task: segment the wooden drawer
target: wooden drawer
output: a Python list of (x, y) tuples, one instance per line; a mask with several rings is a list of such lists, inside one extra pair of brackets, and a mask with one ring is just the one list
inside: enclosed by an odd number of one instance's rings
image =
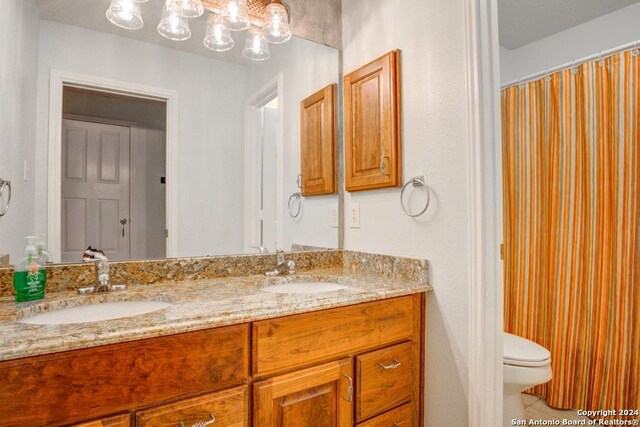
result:
[(413, 342), (406, 342), (356, 357), (356, 415), (357, 421), (361, 421), (383, 412), (394, 407), (411, 400), (414, 382), (413, 373)]
[(355, 353), (368, 349), (411, 338), (414, 325), (414, 309), (420, 310), (420, 307), (413, 307), (417, 300), (409, 296), (385, 300), (255, 322), (253, 326), (253, 375), (261, 376), (312, 364)]
[(130, 427), (131, 422), (131, 418), (129, 414), (120, 415), (109, 417), (98, 420), (91, 421), (79, 424), (75, 424), (71, 427)]
[(173, 335), (10, 361), (0, 362), (0, 425), (51, 426), (102, 417), (106, 415), (239, 385), (247, 380), (249, 365), (249, 326), (247, 324)]
[(406, 404), (404, 405), (357, 425), (357, 427), (409, 427), (414, 425), (413, 416), (412, 417), (413, 412), (411, 404)]
[(217, 425), (229, 427), (243, 427), (248, 426), (248, 386), (240, 387), (185, 400), (145, 410), (137, 411), (135, 417), (137, 427), (164, 427), (191, 426), (197, 423), (202, 426), (207, 425)]

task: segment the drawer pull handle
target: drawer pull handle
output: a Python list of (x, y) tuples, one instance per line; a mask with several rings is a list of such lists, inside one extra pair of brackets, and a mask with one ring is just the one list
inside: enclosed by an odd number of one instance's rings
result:
[(349, 381), (348, 392), (348, 396), (346, 397), (342, 396), (343, 399), (349, 402), (352, 402), (353, 400), (354, 389), (353, 386), (353, 381), (351, 377), (349, 375), (343, 374), (344, 377)]
[(392, 363), (388, 365), (380, 364), (378, 366), (386, 370), (390, 369), (394, 369), (398, 368), (401, 364), (401, 362), (394, 358)]
[[(216, 419), (214, 415), (210, 413), (210, 420), (204, 421), (199, 421), (193, 424), (192, 427), (205, 427), (215, 423)], [(184, 422), (180, 422), (180, 427), (186, 427)]]

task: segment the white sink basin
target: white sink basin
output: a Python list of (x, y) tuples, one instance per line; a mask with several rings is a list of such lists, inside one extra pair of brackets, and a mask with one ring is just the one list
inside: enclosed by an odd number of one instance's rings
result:
[(302, 294), (312, 294), (317, 293), (330, 292), (349, 288), (349, 287), (341, 284), (330, 282), (321, 282), (297, 282), (282, 284), (266, 286), (262, 288), (263, 291), (273, 293)]
[(80, 306), (62, 309), (50, 312), (43, 313), (22, 319), (18, 322), (22, 323), (40, 325), (56, 325), (82, 323), (95, 322), (122, 318), (140, 315), (160, 310), (171, 306), (170, 303), (158, 301), (121, 301)]

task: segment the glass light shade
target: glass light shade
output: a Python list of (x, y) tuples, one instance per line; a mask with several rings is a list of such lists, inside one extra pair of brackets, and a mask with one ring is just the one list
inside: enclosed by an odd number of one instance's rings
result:
[(109, 7), (106, 12), (106, 17), (112, 24), (125, 29), (135, 30), (143, 27), (143, 21), (142, 19), (140, 5), (135, 3), (131, 0), (112, 0)]
[(232, 31), (241, 31), (250, 27), (250, 22), (247, 10), (246, 0), (227, 0), (222, 11), (221, 10), (221, 15), (224, 19), (227, 28)]
[(289, 25), (288, 13), (285, 7), (281, 4), (273, 2), (266, 7), (264, 18), (265, 25), (262, 30), (263, 37), (270, 43), (278, 44), (288, 41), (291, 37), (291, 31)]
[(171, 40), (180, 41), (189, 39), (192, 36), (189, 27), (188, 19), (174, 12), (168, 8), (168, 2), (163, 8), (161, 20), (157, 27), (158, 32), (163, 36)]
[(248, 30), (245, 46), (242, 53), (247, 59), (258, 61), (262, 61), (268, 59), (270, 55), (268, 44), (262, 36), (260, 29), (256, 27), (253, 27)]
[(178, 14), (183, 17), (188, 18), (195, 18), (201, 16), (204, 12), (204, 8), (202, 4), (201, 0), (169, 0), (167, 3), (167, 7), (173, 12)]
[(232, 49), (234, 45), (234, 41), (228, 28), (226, 28), (224, 18), (218, 15), (211, 14), (207, 22), (206, 33), (205, 37), (203, 41), (205, 46), (209, 49), (214, 51), (221, 52), (227, 51)]

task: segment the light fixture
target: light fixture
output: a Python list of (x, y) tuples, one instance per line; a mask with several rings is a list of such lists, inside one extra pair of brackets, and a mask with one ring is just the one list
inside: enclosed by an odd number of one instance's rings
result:
[(274, 0), (266, 7), (264, 21), (265, 19), (265, 25), (262, 30), (263, 37), (270, 43), (279, 44), (288, 41), (291, 37), (291, 31), (289, 25), (289, 18), (286, 8), (282, 5), (281, 0)]
[(268, 44), (262, 36), (260, 28), (252, 27), (248, 31), (244, 49), (242, 53), (247, 59), (261, 61), (268, 59), (270, 55)]
[[(288, 41), (292, 35), (287, 10), (280, 0), (220, 0), (203, 2), (203, 0), (163, 0), (163, 6), (161, 20), (157, 27), (159, 33), (170, 40), (179, 41), (188, 40), (191, 36), (188, 19), (202, 16), (206, 5), (211, 14), (207, 19), (206, 34), (203, 40), (204, 46), (213, 51), (220, 52), (231, 50), (235, 45), (231, 31), (248, 30), (243, 55), (250, 60), (263, 61), (270, 58), (269, 43), (279, 44)], [(149, 0), (111, 0), (106, 16), (111, 23), (125, 29), (141, 29), (143, 25), (140, 5)], [(263, 17), (248, 13), (249, 6), (258, 8), (265, 3), (269, 3), (265, 8)]]
[(190, 38), (191, 32), (189, 28), (188, 19), (168, 8), (169, 0), (165, 5), (162, 11), (162, 16), (157, 28), (158, 32), (163, 36), (171, 40), (178, 41), (186, 40)]
[(205, 46), (212, 51), (222, 52), (230, 50), (234, 47), (234, 41), (228, 28), (225, 27), (225, 22), (223, 17), (212, 13), (208, 18), (206, 30), (206, 35), (203, 41)]
[(224, 18), (226, 27), (232, 31), (241, 31), (249, 28), (251, 24), (249, 18), (247, 11), (246, 0), (225, 0), (224, 6), (221, 12), (221, 16)]
[(174, 12), (185, 18), (195, 18), (201, 16), (204, 12), (204, 8), (202, 4), (201, 0), (169, 0), (167, 3), (167, 7)]
[(112, 24), (125, 29), (135, 30), (143, 27), (143, 21), (141, 15), (140, 5), (130, 0), (112, 0), (109, 7), (106, 12), (106, 17)]

